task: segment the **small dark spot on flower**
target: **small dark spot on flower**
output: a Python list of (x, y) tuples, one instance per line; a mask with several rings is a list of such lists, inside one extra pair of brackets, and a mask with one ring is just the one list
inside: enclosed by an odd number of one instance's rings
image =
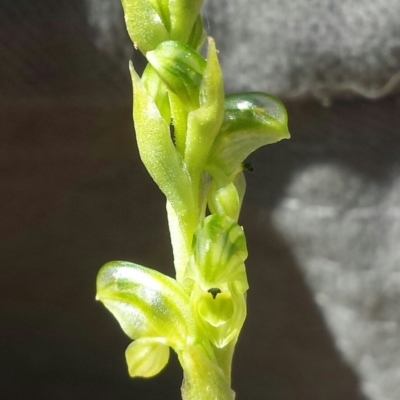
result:
[(221, 290), (218, 288), (210, 288), (207, 292), (211, 294), (214, 300), (216, 298), (217, 294), (221, 293)]

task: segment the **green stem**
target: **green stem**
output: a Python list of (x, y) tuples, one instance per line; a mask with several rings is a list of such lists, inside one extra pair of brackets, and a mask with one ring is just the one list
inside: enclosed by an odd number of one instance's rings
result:
[(186, 347), (185, 351), (178, 355), (180, 361), (184, 371), (184, 378), (181, 391), (183, 400), (235, 400), (235, 393), (230, 387), (230, 383), (224, 372), (215, 360), (209, 358), (201, 345), (197, 344), (193, 344)]
[(232, 361), (235, 347), (237, 340), (237, 338), (233, 340), (223, 348), (215, 348), (214, 346), (214, 353), (217, 360), (219, 366), (220, 366), (224, 373), (230, 385), (231, 383), (231, 375)]

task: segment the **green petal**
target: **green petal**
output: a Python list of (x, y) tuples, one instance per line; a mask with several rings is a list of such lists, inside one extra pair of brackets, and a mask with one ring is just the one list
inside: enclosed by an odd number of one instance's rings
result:
[(198, 312), (201, 317), (212, 326), (217, 327), (227, 322), (232, 316), (234, 311), (233, 306), (232, 297), (227, 285), (226, 283), (218, 288), (210, 288), (207, 292), (203, 291), (200, 292), (198, 299), (196, 299)]
[(248, 156), (259, 147), (279, 141), (290, 137), (287, 124), (288, 122), (286, 110), (283, 104), (277, 99), (270, 95), (258, 92), (250, 92), (231, 95), (225, 97), (225, 117), (219, 133), (213, 145), (208, 161), (208, 163), (218, 165), (228, 175), (235, 171)]
[(173, 279), (154, 270), (143, 267), (133, 263), (119, 261), (115, 261), (106, 264), (102, 267), (97, 276), (97, 298), (113, 313), (125, 333), (133, 339), (145, 337), (163, 337), (169, 345), (176, 349), (182, 348), (186, 342), (187, 336), (193, 335), (194, 323), (190, 309), (188, 296), (182, 286)]
[(169, 357), (169, 347), (166, 343), (165, 339), (161, 338), (142, 338), (136, 340), (129, 345), (125, 353), (129, 374), (132, 377), (151, 377), (159, 373), (164, 368), (168, 361)]
[(191, 295), (191, 304), (193, 312), (196, 316), (197, 323), (202, 329), (207, 338), (218, 348), (222, 348), (238, 337), (247, 314), (245, 294), (239, 290), (239, 286), (236, 281), (221, 286), (221, 293), (216, 294), (215, 298), (209, 293), (202, 291), (198, 286), (194, 289)]

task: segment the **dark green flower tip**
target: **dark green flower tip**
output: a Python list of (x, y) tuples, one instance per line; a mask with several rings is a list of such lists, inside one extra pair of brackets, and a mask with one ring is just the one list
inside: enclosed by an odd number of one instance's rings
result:
[(254, 151), (258, 148), (265, 145), (277, 142), (290, 137), (288, 129), (288, 119), (286, 110), (282, 102), (273, 96), (259, 92), (252, 92), (229, 95), (225, 97), (225, 112), (224, 119), (219, 133), (214, 143), (209, 156), (208, 163), (218, 165), (225, 173), (229, 175), (238, 168), (241, 163)]

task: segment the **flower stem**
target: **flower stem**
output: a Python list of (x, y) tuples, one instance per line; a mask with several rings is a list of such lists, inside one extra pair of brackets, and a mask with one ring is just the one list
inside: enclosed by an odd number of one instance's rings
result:
[(230, 381), (221, 368), (214, 360), (208, 358), (202, 346), (194, 344), (187, 347), (183, 353), (178, 356), (184, 371), (184, 378), (181, 391), (183, 400), (235, 400), (235, 393), (230, 387)]

